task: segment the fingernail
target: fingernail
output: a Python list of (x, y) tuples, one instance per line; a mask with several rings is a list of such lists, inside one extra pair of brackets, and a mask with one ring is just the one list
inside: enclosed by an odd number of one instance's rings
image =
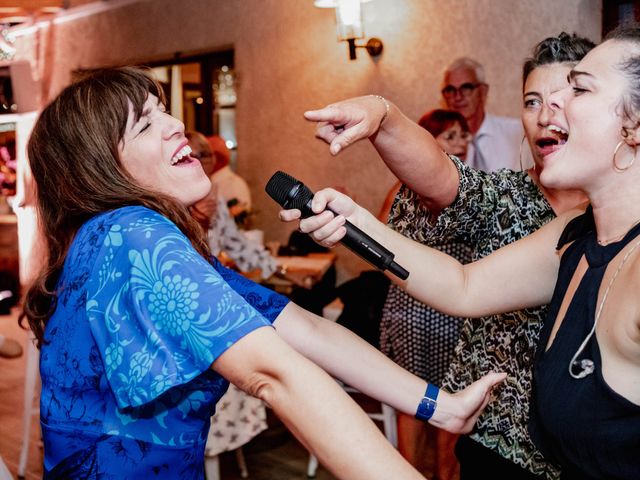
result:
[(338, 144), (336, 144), (331, 146), (331, 153), (335, 155), (339, 153), (341, 149), (341, 146)]

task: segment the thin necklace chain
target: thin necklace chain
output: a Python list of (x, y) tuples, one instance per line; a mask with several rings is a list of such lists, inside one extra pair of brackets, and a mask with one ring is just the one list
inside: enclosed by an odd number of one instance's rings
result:
[(620, 240), (631, 230), (640, 223), (640, 219), (633, 224), (623, 233), (615, 237), (603, 240), (600, 240), (596, 238), (597, 243), (602, 246), (605, 246), (613, 242), (619, 241)]
[[(582, 352), (591, 338), (594, 334), (596, 330), (597, 324), (612, 286), (627, 260), (640, 244), (640, 240), (627, 251), (610, 280), (603, 294), (603, 296), (598, 309), (596, 313), (593, 326), (590, 332), (586, 337), (572, 358), (569, 363), (569, 372), (572, 377), (578, 379), (583, 378), (593, 372), (593, 361), (590, 361), (591, 365), (590, 367), (585, 367), (583, 363), (583, 371), (577, 374), (573, 374), (573, 365), (577, 362), (577, 358)], [(635, 223), (640, 223), (640, 221)]]

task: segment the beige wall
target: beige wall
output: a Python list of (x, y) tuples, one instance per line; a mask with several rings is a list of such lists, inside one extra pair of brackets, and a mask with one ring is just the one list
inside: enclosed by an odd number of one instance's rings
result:
[[(599, 40), (601, 20), (601, 0), (376, 0), (364, 5), (366, 35), (380, 37), (384, 42), (384, 54), (374, 61), (360, 50), (356, 61), (348, 61), (346, 44), (336, 42), (333, 10), (315, 8), (312, 0), (149, 0), (137, 2), (112, 0), (115, 10), (28, 30), (18, 38), (19, 57), (31, 59), (36, 73), (42, 80), (42, 98), (50, 98), (69, 82), (71, 70), (169, 56), (174, 53), (213, 50), (234, 46), (240, 96), (237, 109), (238, 170), (251, 184), (257, 215), (257, 226), (265, 230), (267, 239), (287, 240), (289, 228), (276, 221), (277, 206), (263, 192), (263, 186), (274, 171), (280, 168), (306, 182), (313, 190), (325, 186), (344, 186), (360, 203), (376, 212), (394, 179), (369, 145), (363, 142), (332, 160), (325, 145), (313, 139), (313, 126), (302, 121), (302, 112), (346, 97), (377, 92), (394, 101), (412, 120), (438, 103), (440, 74), (447, 61), (462, 55), (472, 56), (484, 63), (490, 85), (489, 110), (499, 114), (518, 115), (520, 104), (520, 67), (532, 46), (543, 38), (566, 30)], [(346, 254), (341, 256), (342, 279), (362, 266)]]

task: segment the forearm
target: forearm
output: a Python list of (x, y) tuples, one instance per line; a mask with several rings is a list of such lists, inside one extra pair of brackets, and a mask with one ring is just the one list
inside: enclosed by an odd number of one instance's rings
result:
[(419, 474), (401, 458), (363, 411), (335, 382), (313, 365), (309, 365), (309, 368), (283, 379), (282, 388), (274, 388), (263, 397), (287, 426), (306, 447), (310, 449), (335, 476), (346, 480), (361, 479), (421, 478)]
[(275, 322), (276, 329), (281, 337), (297, 350), (332, 375), (365, 394), (407, 414), (413, 415), (425, 391), (426, 382), (398, 366), (362, 339), (342, 326), (313, 314), (292, 303), (288, 305)]
[(437, 212), (450, 205), (455, 199), (457, 195), (459, 182), (459, 175), (454, 165), (444, 153), (431, 134), (408, 118), (391, 103), (389, 114), (376, 134), (371, 137), (371, 141), (385, 163), (397, 178), (422, 197), (425, 204), (432, 212)]
[[(336, 382), (316, 366), (289, 348), (282, 348), (277, 339), (270, 338), (272, 333), (255, 331), (240, 341), (247, 339), (242, 357), (235, 359), (230, 379), (245, 391), (264, 400), (298, 439), (339, 479), (358, 479), (421, 478), (419, 474), (402, 459), (358, 405), (343, 392)], [(245, 372), (253, 370), (250, 366), (241, 370), (237, 362), (246, 363), (246, 356), (253, 357), (252, 363), (257, 372), (252, 374)], [(248, 339), (258, 335), (264, 338), (258, 342)], [(221, 368), (217, 361), (213, 368)], [(225, 374), (223, 366), (219, 371)]]
[(408, 269), (410, 274), (407, 280), (401, 280), (393, 275), (389, 275), (390, 279), (418, 300), (444, 313), (454, 316), (475, 318), (544, 304), (550, 301), (557, 274), (558, 258), (554, 248), (563, 222), (555, 222), (520, 241), (498, 250), (491, 255), (473, 263), (463, 265), (453, 257), (402, 236), (377, 220), (370, 212), (358, 207), (350, 219), (363, 230), (395, 254), (395, 262)]
[[(274, 323), (278, 334), (294, 348), (335, 377), (365, 394), (409, 415), (415, 415), (426, 390), (427, 383), (423, 380), (400, 367), (353, 333), (339, 325), (308, 312), (293, 304), (289, 304)], [(469, 391), (463, 396), (449, 394), (443, 391), (439, 394), (435, 411), (429, 422), (438, 427), (456, 433), (467, 433), (472, 429), (478, 416), (486, 403), (491, 386), (500, 381), (499, 377), (489, 378), (485, 377), (480, 384), (474, 386), (475, 391)]]

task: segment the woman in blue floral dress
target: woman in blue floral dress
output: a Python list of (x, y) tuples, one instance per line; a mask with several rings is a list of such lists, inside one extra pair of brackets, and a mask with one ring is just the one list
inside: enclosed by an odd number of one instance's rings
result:
[[(41, 113), (28, 145), (29, 160), (37, 188), (38, 210), (48, 252), (46, 265), (27, 293), (24, 312), (41, 348), (41, 422), (45, 447), (44, 476), (48, 479), (99, 478), (154, 478), (203, 479), (203, 458), (210, 418), (229, 381), (269, 404), (289, 428), (338, 478), (418, 478), (418, 474), (391, 448), (377, 428), (333, 380), (312, 362), (370, 395), (407, 412), (415, 412), (428, 384), (404, 371), (340, 327), (307, 313), (281, 296), (252, 283), (220, 266), (210, 255), (204, 235), (186, 208), (207, 194), (211, 186), (197, 159), (192, 158), (182, 123), (165, 113), (161, 88), (142, 69), (124, 68), (98, 71), (66, 89)], [(469, 431), (501, 375), (493, 374), (460, 395), (441, 394), (430, 422), (455, 431)]]

